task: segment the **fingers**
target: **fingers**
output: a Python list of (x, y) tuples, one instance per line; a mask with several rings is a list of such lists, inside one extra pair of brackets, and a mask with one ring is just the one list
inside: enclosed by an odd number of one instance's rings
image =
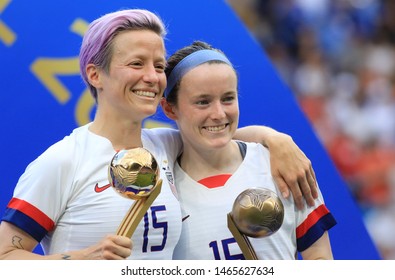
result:
[[(314, 198), (312, 194), (312, 188), (316, 189), (315, 188), (315, 186), (313, 186), (309, 183), (313, 183), (313, 185), (315, 185), (315, 181), (309, 180), (305, 177), (298, 179), (298, 184), (300, 191), (303, 195), (308, 206), (314, 206)], [(311, 176), (307, 175), (308, 178), (311, 178)]]
[(318, 190), (317, 183), (315, 179), (315, 175), (311, 166), (307, 172), (300, 172), (298, 176), (292, 176), (284, 177), (280, 175), (277, 175), (273, 177), (283, 197), (286, 199), (288, 198), (291, 192), (295, 203), (296, 207), (300, 210), (304, 208), (305, 204), (311, 207), (315, 205), (315, 200), (318, 196)]
[(297, 181), (298, 180), (290, 180), (289, 178), (287, 183), (284, 178), (280, 176), (273, 176), (274, 179), (278, 188), (282, 194), (283, 198), (288, 199), (289, 196), (291, 191), (296, 207), (299, 209), (303, 209), (304, 205), (304, 199), (301, 190)]
[(287, 199), (288, 198), (290, 194), (288, 186), (282, 177), (278, 176), (275, 176), (274, 179), (276, 183), (276, 184), (280, 191), (283, 197), (283, 198)]
[(131, 255), (132, 249), (132, 242), (130, 238), (113, 234), (104, 237), (101, 241), (96, 244), (82, 250), (78, 251), (79, 255), (77, 259), (100, 260), (123, 260), (127, 258)]
[(305, 201), (300, 187), (299, 186), (298, 182), (297, 181), (293, 183), (293, 187), (290, 188), (290, 190), (296, 206), (298, 208), (296, 209), (302, 210), (304, 207)]
[(316, 177), (311, 162), (288, 135), (284, 135), (280, 133), (272, 137), (268, 145), (270, 152), (270, 162), (272, 175), (284, 198), (288, 198), (289, 194), (292, 193), (293, 198), (298, 209), (302, 209), (305, 205), (312, 206), (314, 205), (314, 199), (318, 198), (318, 189), (316, 181)]
[(125, 258), (129, 257), (131, 253), (132, 247), (132, 242), (130, 238), (121, 236), (117, 236), (117, 238), (115, 241), (115, 242), (118, 246), (116, 247), (117, 253), (120, 257)]
[(317, 199), (318, 197), (318, 189), (316, 177), (314, 170), (312, 166), (310, 166), (310, 176), (308, 176), (309, 180), (309, 183), (312, 195), (314, 199)]
[(318, 198), (318, 188), (315, 173), (310, 163), (309, 169), (305, 174), (305, 175), (298, 179), (299, 187), (306, 201), (308, 206), (314, 206), (315, 204), (314, 200)]
[(132, 242), (130, 238), (122, 236), (116, 235), (111, 235), (106, 238), (102, 244), (102, 255), (103, 259), (108, 259), (119, 260), (128, 258), (130, 256), (132, 247)]

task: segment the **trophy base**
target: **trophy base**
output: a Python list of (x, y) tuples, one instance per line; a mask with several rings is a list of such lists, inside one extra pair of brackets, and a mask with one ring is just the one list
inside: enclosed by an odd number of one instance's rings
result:
[(247, 236), (239, 231), (234, 222), (231, 213), (228, 213), (227, 217), (228, 227), (236, 241), (242, 252), (246, 260), (256, 260), (258, 259), (254, 249), (253, 248)]
[(162, 181), (163, 180), (159, 179), (154, 187), (151, 192), (149, 196), (141, 198), (135, 201), (130, 208), (125, 216), (118, 229), (116, 234), (119, 235), (131, 238), (138, 225), (147, 211), (161, 191)]

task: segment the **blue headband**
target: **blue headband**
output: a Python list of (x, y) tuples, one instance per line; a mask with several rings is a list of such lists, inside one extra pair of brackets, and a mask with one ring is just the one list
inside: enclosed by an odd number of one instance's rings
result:
[(173, 88), (182, 77), (190, 70), (204, 63), (211, 61), (221, 61), (226, 63), (231, 66), (232, 66), (231, 62), (221, 53), (217, 51), (213, 50), (199, 50), (189, 55), (184, 58), (175, 66), (170, 75), (167, 82), (167, 86), (164, 92), (164, 96), (166, 96), (170, 93)]

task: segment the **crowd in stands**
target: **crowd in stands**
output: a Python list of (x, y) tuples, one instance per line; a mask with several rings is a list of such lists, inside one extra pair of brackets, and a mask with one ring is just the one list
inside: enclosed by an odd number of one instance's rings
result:
[(395, 61), (395, 1), (391, 0), (227, 0), (266, 52), (282, 78), (291, 88), (299, 103), (359, 205), (367, 228), (379, 250), (383, 259), (395, 259)]

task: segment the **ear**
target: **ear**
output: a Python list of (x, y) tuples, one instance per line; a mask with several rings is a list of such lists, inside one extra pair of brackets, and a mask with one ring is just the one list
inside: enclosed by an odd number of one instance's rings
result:
[(160, 102), (162, 109), (166, 116), (170, 119), (174, 121), (178, 120), (177, 119), (177, 115), (174, 112), (174, 106), (176, 105), (169, 104), (163, 96)]
[(87, 77), (90, 84), (96, 88), (98, 89), (101, 88), (100, 71), (96, 65), (92, 64), (88, 64), (86, 68)]

